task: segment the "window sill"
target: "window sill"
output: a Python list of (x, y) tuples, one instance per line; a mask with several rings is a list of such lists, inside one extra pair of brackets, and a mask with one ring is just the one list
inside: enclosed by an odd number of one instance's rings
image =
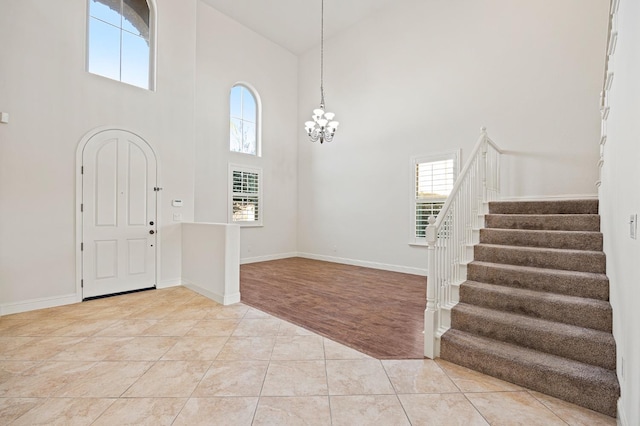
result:
[(422, 247), (428, 247), (428, 244), (425, 242), (411, 242), (410, 241), (409, 246)]

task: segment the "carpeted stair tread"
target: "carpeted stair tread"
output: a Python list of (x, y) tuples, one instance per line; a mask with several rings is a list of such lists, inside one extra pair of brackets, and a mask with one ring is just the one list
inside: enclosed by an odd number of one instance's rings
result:
[(609, 301), (609, 281), (605, 274), (597, 273), (570, 271), (494, 263), (475, 260), (467, 265), (467, 279), (475, 281), (498, 285), (540, 291), (544, 291), (559, 294)]
[(538, 247), (566, 249), (594, 251), (602, 251), (603, 241), (601, 232), (585, 231), (559, 231), (537, 230), (510, 229), (490, 228), (484, 228), (480, 230), (480, 243), (487, 244)]
[(593, 214), (551, 214), (547, 215), (531, 214), (487, 214), (484, 219), (486, 228), (520, 229), (539, 230), (589, 231), (597, 233), (600, 229), (600, 216)]
[(563, 295), (503, 286), (472, 281), (465, 281), (460, 288), (460, 302), (486, 308), (558, 322), (608, 332), (612, 332), (612, 314), (611, 305), (606, 301), (581, 297)]
[(566, 200), (544, 201), (498, 201), (489, 203), (489, 212), (497, 214), (590, 214), (598, 214), (598, 199), (587, 199), (585, 200)]
[(487, 244), (479, 244), (474, 247), (474, 259), (488, 262), (537, 267), (551, 269), (567, 270), (598, 273), (604, 273), (606, 269), (606, 259), (603, 252), (593, 251), (559, 249), (515, 246), (510, 246)]
[(534, 390), (565, 400), (610, 416), (615, 417), (617, 401), (620, 394), (620, 390), (615, 371), (598, 367), (537, 351), (451, 329), (441, 337), (441, 358), (449, 361), (516, 384)]
[(505, 312), (462, 303), (458, 303), (451, 311), (451, 328), (493, 339), (506, 342), (609, 369), (615, 369), (616, 364), (615, 347), (615, 342), (611, 333)]

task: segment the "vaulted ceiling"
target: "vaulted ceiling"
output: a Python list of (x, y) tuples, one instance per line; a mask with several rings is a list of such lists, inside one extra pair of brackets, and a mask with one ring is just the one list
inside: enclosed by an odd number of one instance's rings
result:
[[(320, 20), (321, 0), (202, 0), (214, 8), (295, 54), (299, 55), (318, 45), (320, 37)], [(394, 3), (399, 3), (399, 0), (325, 0), (325, 39), (347, 28), (385, 6)]]

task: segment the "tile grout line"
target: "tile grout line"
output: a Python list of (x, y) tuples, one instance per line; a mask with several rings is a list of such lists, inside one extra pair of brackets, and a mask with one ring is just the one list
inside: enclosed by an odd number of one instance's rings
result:
[(459, 385), (456, 382), (442, 366), (434, 360), (433, 361), (438, 367), (456, 387), (458, 389), (465, 399), (473, 408), (484, 420), (488, 425), (492, 424), (489, 421), (470, 399), (468, 397), (465, 392), (463, 392)]

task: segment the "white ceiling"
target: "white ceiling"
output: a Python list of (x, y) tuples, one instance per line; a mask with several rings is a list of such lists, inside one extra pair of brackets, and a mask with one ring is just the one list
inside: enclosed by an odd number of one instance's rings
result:
[[(301, 54), (319, 44), (320, 34), (320, 20), (321, 0), (202, 0), (214, 8), (297, 55)], [(386, 5), (399, 0), (325, 0), (325, 39), (347, 28)]]

